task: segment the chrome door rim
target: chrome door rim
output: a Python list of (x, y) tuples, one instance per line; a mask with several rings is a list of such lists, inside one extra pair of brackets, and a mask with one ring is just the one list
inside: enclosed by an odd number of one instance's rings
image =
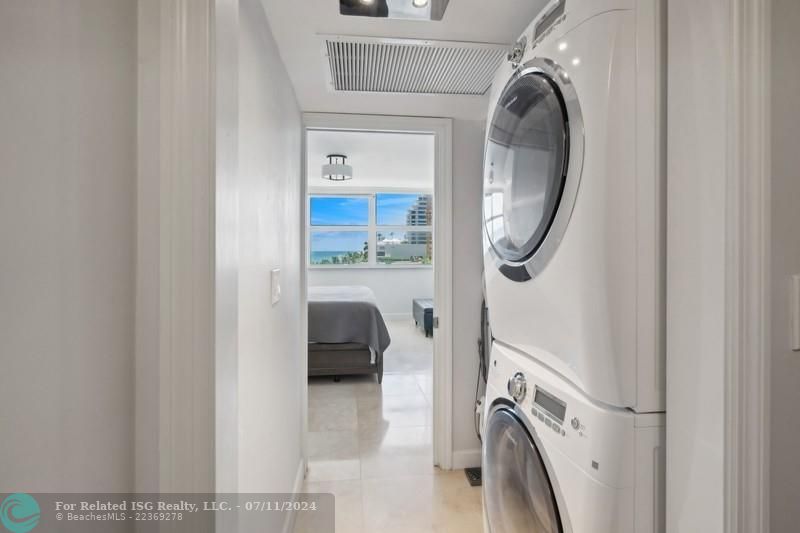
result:
[[(527, 281), (540, 275), (554, 255), (565, 233), (572, 215), (581, 179), (584, 155), (584, 141), (585, 135), (583, 119), (575, 88), (566, 70), (554, 61), (546, 58), (534, 58), (521, 66), (507, 82), (497, 101), (500, 102), (519, 79), (527, 74), (540, 74), (557, 88), (561, 96), (567, 114), (568, 150), (566, 161), (567, 169), (564, 185), (555, 214), (548, 230), (537, 247), (524, 259), (517, 261), (505, 260), (496, 249), (486, 225), (486, 213), (483, 213), (483, 228), (490, 252), (496, 266), (507, 277), (516, 281)], [(491, 130), (491, 125), (487, 129), (484, 146), (484, 180), (489, 137)], [(483, 196), (482, 211), (485, 210), (485, 196)]]
[[(572, 533), (572, 529), (566, 509), (566, 503), (562, 495), (558, 480), (554, 472), (548, 456), (544, 453), (542, 443), (536, 430), (532, 425), (520, 405), (506, 400), (502, 399), (496, 401), (489, 411), (483, 426), (488, 427), (489, 420), (500, 410), (504, 410), (510, 413), (526, 431), (541, 459), (545, 469), (555, 501), (556, 509), (561, 523), (562, 533)], [(484, 443), (482, 449), (482, 462), (485, 468), (487, 464), (485, 455), (486, 443)], [(487, 521), (490, 533), (492, 525), (489, 521), (487, 511)], [(486, 502), (486, 494), (481, 495)], [(486, 491), (485, 483), (481, 490)]]

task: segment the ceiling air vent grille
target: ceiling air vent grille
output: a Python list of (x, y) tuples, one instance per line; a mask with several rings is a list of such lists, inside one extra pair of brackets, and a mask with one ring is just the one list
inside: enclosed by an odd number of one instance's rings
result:
[(477, 95), (483, 95), (491, 84), (494, 72), (507, 52), (508, 46), (502, 45), (454, 42), (339, 37), (324, 37), (324, 43), (329, 65), (330, 83), (335, 91)]

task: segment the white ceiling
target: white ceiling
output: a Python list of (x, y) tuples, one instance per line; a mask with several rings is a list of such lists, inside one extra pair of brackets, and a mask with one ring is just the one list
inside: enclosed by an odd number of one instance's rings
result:
[(347, 16), (339, 15), (339, 0), (262, 0), (272, 31), (303, 111), (449, 117), (482, 120), (487, 116), (487, 96), (356, 93), (334, 92), (329, 88), (326, 75), (327, 63), (319, 35), (323, 34), (494, 43), (513, 43), (548, 0), (451, 0), (442, 21), (419, 21)]
[[(308, 188), (408, 188), (422, 190), (432, 189), (434, 182), (434, 139), (433, 135), (398, 133), (308, 130), (307, 145)], [(321, 178), (321, 166), (327, 162), (326, 155), (331, 153), (343, 154), (348, 157), (347, 163), (353, 166), (353, 179), (345, 182), (335, 182)]]

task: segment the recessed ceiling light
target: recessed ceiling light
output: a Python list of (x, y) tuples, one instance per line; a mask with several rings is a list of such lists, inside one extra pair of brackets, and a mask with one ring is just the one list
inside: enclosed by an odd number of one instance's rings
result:
[(563, 41), (559, 43), (558, 46), (559, 51), (563, 51), (567, 49), (568, 45), (566, 44), (568, 43)]
[(579, 57), (576, 57), (572, 59), (572, 65), (577, 66), (579, 65), (581, 61)]
[(413, 7), (422, 8), (428, 5), (429, 0), (412, 0)]
[(361, 3), (366, 5), (370, 5), (374, 3), (376, 1), (374, 0), (360, 0)]

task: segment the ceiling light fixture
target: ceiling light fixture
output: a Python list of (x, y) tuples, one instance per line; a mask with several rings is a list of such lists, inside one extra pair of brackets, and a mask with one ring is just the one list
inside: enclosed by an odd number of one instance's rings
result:
[(438, 21), (442, 20), (450, 0), (338, 0), (340, 14), (346, 16), (362, 16), (366, 17), (424, 21)]
[(339, 154), (327, 154), (328, 163), (322, 165), (322, 178), (334, 181), (343, 181), (352, 179), (352, 166), (346, 164), (347, 156)]

